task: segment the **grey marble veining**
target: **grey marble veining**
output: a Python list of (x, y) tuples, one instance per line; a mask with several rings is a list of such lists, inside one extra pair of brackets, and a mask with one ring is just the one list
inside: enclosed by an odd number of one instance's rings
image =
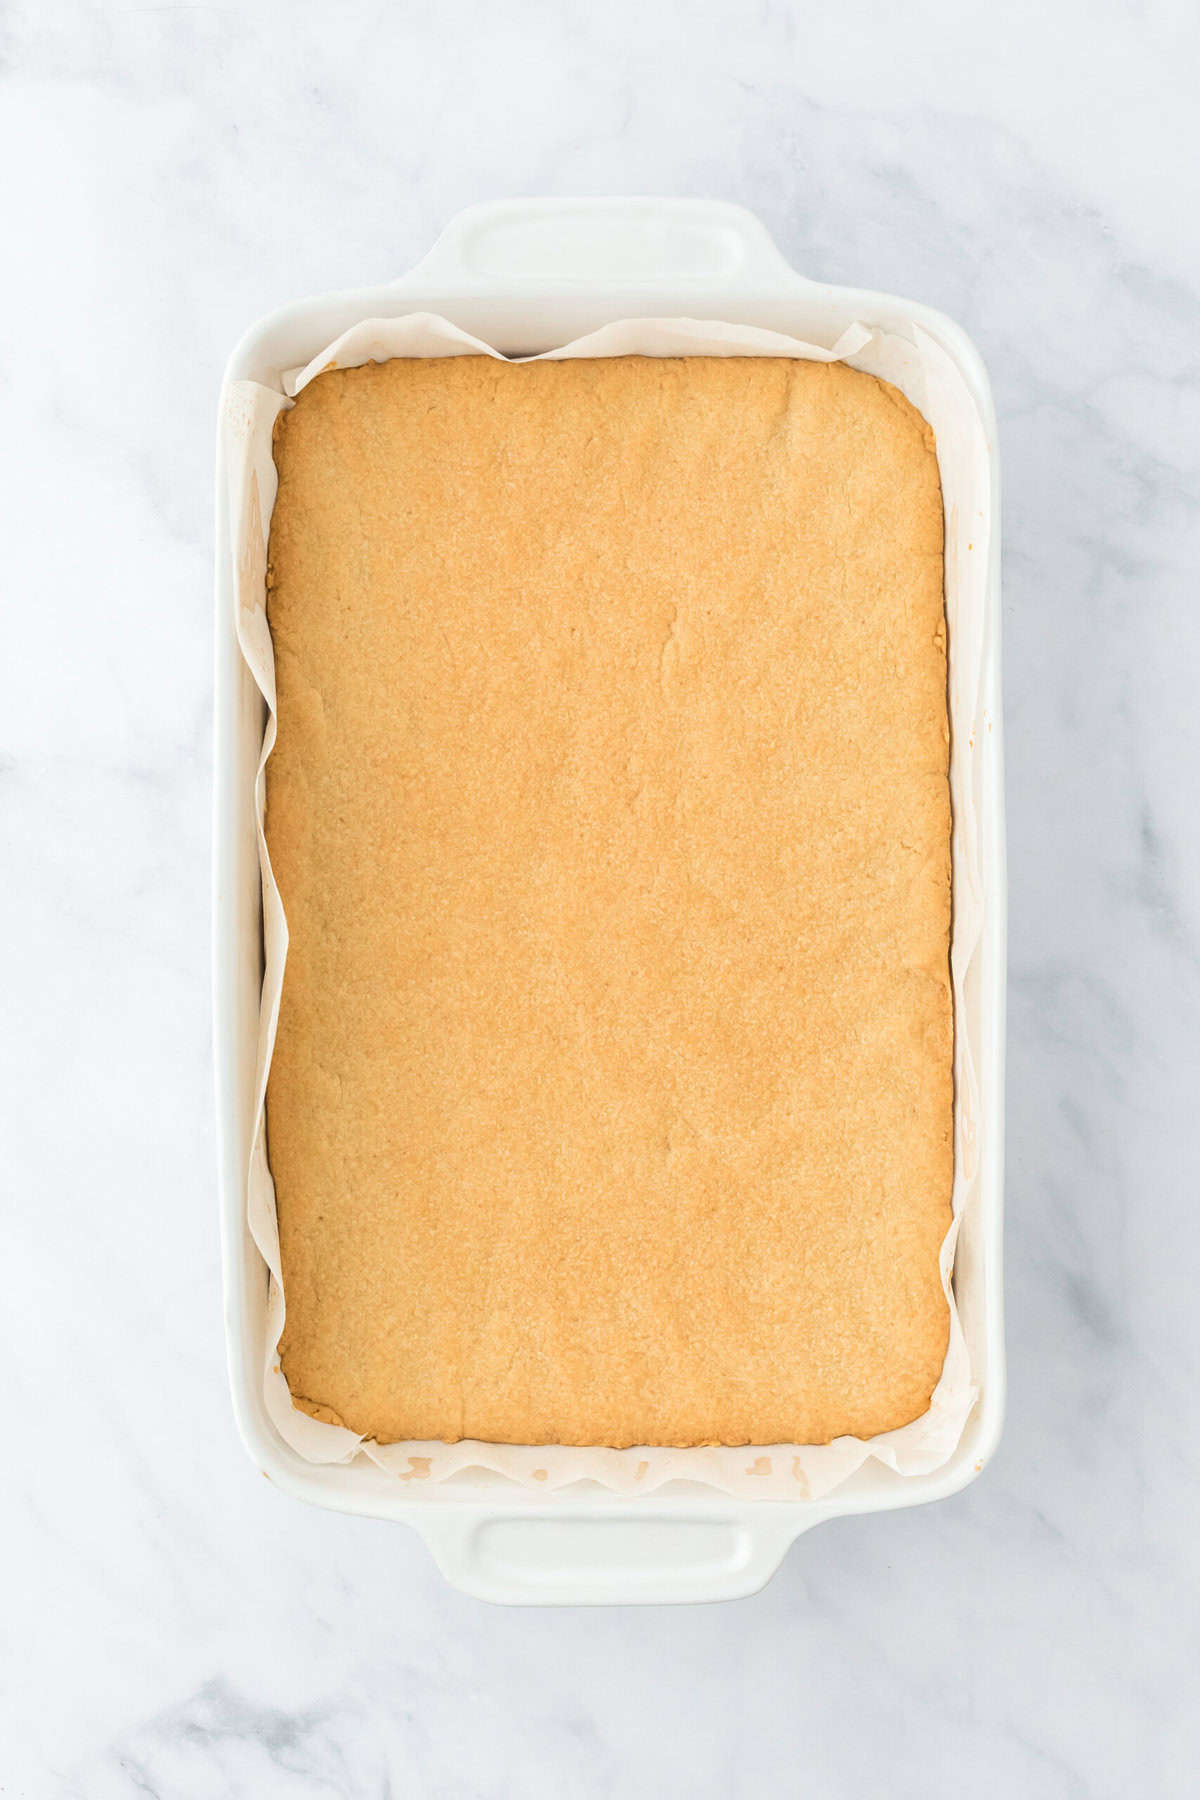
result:
[[(0, 1634), (0, 1793), (99, 1800), (381, 1796), (917, 1795), (1125, 1800), (1196, 1793), (1200, 1656), (1196, 1288), (1200, 992), (1200, 713), (1200, 145), (1197, 14), (1172, 0), (896, 6), (451, 4), (441, 8), (26, 4), (0, 25), (0, 148), (10, 183), (3, 321), (5, 632), (0, 719), (5, 1110), (5, 1628)], [(959, 318), (984, 350), (996, 385), (1005, 473), (1005, 617), (1012, 911), (1008, 1261), (1011, 1412), (1000, 1456), (978, 1485), (942, 1506), (826, 1526), (801, 1540), (763, 1595), (725, 1608), (594, 1612), (489, 1610), (448, 1589), (410, 1533), (295, 1506), (258, 1478), (236, 1443), (222, 1367), (208, 1031), (211, 462), (216, 387), (227, 350), (250, 320), (290, 298), (400, 273), (459, 205), (505, 193), (709, 193), (750, 204), (803, 271), (922, 298)]]

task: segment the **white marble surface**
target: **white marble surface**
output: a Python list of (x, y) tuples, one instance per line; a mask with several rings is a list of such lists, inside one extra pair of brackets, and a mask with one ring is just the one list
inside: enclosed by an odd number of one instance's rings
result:
[[(1197, 1792), (1197, 1251), (1200, 839), (1195, 826), (1200, 655), (1200, 135), (1195, 97), (1200, 28), (1184, 0), (1018, 0), (1012, 5), (564, 4), (93, 6), (26, 2), (4, 10), (0, 138), (10, 200), (1, 348), (4, 399), (3, 918), (5, 1475), (0, 1792), (7, 1797), (608, 1796), (1184, 1796)], [(1012, 897), (1009, 1234), (1010, 1416), (1002, 1453), (975, 1488), (938, 1507), (827, 1526), (800, 1542), (762, 1596), (722, 1608), (586, 1612), (492, 1610), (448, 1590), (413, 1534), (289, 1503), (255, 1474), (234, 1436), (222, 1362), (208, 1016), (211, 466), (215, 396), (224, 355), (248, 321), (290, 298), (402, 271), (459, 205), (504, 193), (709, 193), (749, 203), (805, 271), (921, 297), (962, 320), (991, 363), (1006, 459), (1006, 611)]]

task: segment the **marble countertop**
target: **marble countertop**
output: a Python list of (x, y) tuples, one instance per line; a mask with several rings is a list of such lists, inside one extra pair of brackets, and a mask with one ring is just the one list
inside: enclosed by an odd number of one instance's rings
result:
[[(1182, 1796), (1196, 1792), (1198, 1628), (1197, 1084), (1200, 1038), (1200, 843), (1193, 806), (1200, 760), (1200, 337), (1200, 25), (1169, 0), (800, 8), (782, 4), (334, 6), (129, 6), (16, 1), (4, 17), (0, 136), (12, 183), (3, 318), (6, 650), (1, 676), (6, 1232), (0, 1268), (8, 1417), (0, 1683), (0, 1794), (113, 1800), (372, 1796), (959, 1796), (982, 1800)], [(508, 193), (710, 193), (749, 204), (805, 273), (915, 296), (961, 319), (989, 361), (998, 402), (1006, 485), (1005, 615), (1012, 914), (1008, 1226), (1009, 1422), (998, 1458), (974, 1488), (937, 1506), (828, 1525), (803, 1538), (759, 1597), (707, 1608), (569, 1611), (492, 1609), (450, 1590), (409, 1531), (289, 1502), (256, 1474), (235, 1437), (223, 1366), (210, 1063), (208, 942), (212, 445), (220, 368), (246, 323), (291, 298), (402, 272), (460, 205)]]

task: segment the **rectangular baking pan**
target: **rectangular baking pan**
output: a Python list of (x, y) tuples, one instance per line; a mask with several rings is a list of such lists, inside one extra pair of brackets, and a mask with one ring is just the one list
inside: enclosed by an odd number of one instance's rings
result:
[(269, 1421), (261, 1394), (268, 1272), (246, 1226), (245, 1192), (254, 1110), (262, 940), (253, 789), (264, 724), (263, 703), (237, 646), (225, 444), (217, 434), (214, 869), (214, 1029), (225, 1317), (233, 1402), (241, 1435), (258, 1468), (290, 1494), (328, 1507), (402, 1521), (419, 1530), (448, 1580), (483, 1599), (514, 1603), (615, 1603), (714, 1600), (752, 1593), (771, 1576), (794, 1538), (825, 1519), (943, 1499), (974, 1479), (998, 1442), (1004, 1401), (1001, 1246), (1006, 912), (1000, 679), (999, 484), (994, 411), (983, 361), (960, 327), (934, 310), (881, 293), (824, 285), (792, 270), (755, 216), (734, 205), (692, 199), (512, 200), (459, 213), (421, 264), (391, 285), (343, 292), (289, 305), (255, 325), (235, 348), (224, 377), (279, 386), (282, 373), (305, 363), (342, 331), (362, 319), (433, 310), (510, 355), (535, 354), (626, 316), (688, 316), (757, 325), (830, 346), (854, 320), (908, 337), (917, 324), (950, 355), (978, 408), (990, 456), (989, 552), (982, 703), (991, 728), (983, 746), (979, 792), (985, 920), (966, 993), (977, 1027), (981, 1167), (977, 1200), (962, 1219), (953, 1279), (980, 1397), (955, 1454), (935, 1475), (901, 1476), (872, 1461), (821, 1501), (737, 1501), (698, 1483), (674, 1482), (635, 1499), (599, 1493), (589, 1483), (539, 1495), (478, 1471), (426, 1489), (386, 1474), (361, 1456), (346, 1465), (313, 1466), (284, 1444)]

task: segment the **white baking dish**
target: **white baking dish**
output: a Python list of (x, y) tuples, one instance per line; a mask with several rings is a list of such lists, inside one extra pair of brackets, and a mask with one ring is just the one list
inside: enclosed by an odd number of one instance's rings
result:
[(991, 462), (982, 708), (988, 728), (977, 765), (985, 911), (982, 940), (967, 981), (965, 1004), (973, 1015), (981, 1120), (978, 1200), (961, 1224), (953, 1282), (980, 1397), (955, 1454), (937, 1474), (900, 1476), (873, 1460), (820, 1501), (737, 1501), (697, 1483), (676, 1482), (631, 1500), (582, 1484), (541, 1495), (477, 1470), (437, 1485), (406, 1484), (360, 1455), (346, 1465), (309, 1464), (282, 1441), (268, 1418), (261, 1389), (268, 1271), (247, 1229), (245, 1195), (253, 1123), (262, 957), (261, 897), (252, 791), (264, 724), (264, 704), (237, 646), (224, 444), (217, 441), (214, 925), (215, 1049), (226, 1327), (235, 1412), (247, 1449), (265, 1474), (292, 1494), (333, 1508), (396, 1519), (417, 1527), (449, 1580), (480, 1597), (507, 1602), (658, 1602), (732, 1597), (753, 1592), (771, 1575), (794, 1537), (825, 1519), (944, 1498), (974, 1478), (995, 1446), (1002, 1423), (1004, 1382), (1001, 1279), (1005, 906), (999, 635), (999, 485), (993, 409), (985, 369), (972, 344), (954, 323), (930, 309), (888, 296), (819, 284), (791, 270), (754, 216), (730, 204), (683, 200), (512, 201), (470, 209), (454, 219), (425, 260), (396, 283), (296, 303), (254, 326), (234, 351), (224, 378), (279, 386), (282, 372), (304, 364), (343, 330), (363, 319), (432, 310), (510, 354), (534, 354), (620, 318), (682, 315), (756, 325), (829, 346), (855, 320), (905, 337), (918, 325), (948, 353), (978, 408)]

